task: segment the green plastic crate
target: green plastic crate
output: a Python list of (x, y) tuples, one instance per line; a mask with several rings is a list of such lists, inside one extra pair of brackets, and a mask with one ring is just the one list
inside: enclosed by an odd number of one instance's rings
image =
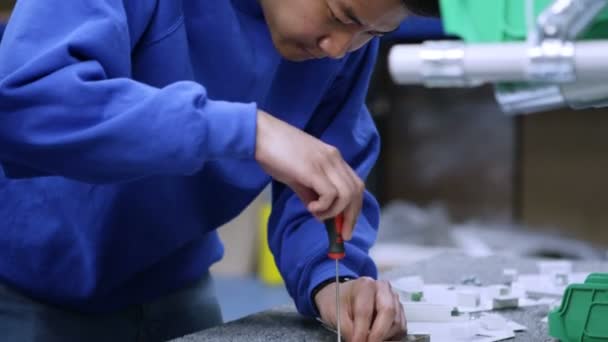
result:
[[(526, 39), (528, 30), (526, 10), (526, 0), (441, 0), (442, 19), (446, 33), (458, 36), (471, 43), (518, 41)], [(595, 24), (581, 37), (587, 39), (608, 38), (608, 9), (605, 9), (596, 19)], [(547, 7), (551, 4), (554, 0), (534, 0), (535, 18)]]
[(553, 337), (563, 342), (599, 342), (608, 340), (608, 274), (591, 274), (586, 280), (584, 284), (575, 284), (571, 285), (567, 288), (563, 298), (561, 306), (553, 310), (549, 315), (549, 334)]

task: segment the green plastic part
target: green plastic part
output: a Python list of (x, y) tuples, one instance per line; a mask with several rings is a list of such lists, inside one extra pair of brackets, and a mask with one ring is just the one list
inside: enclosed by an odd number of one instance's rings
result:
[[(528, 27), (527, 12), (527, 0), (441, 0), (442, 20), (446, 33), (460, 37), (469, 43), (495, 43), (513, 41), (521, 41), (527, 38)], [(592, 27), (580, 38), (587, 39), (608, 38), (608, 8), (600, 13)], [(534, 19), (555, 0), (533, 0)]]
[(422, 301), (423, 297), (423, 292), (415, 292), (411, 294), (411, 300), (414, 302), (418, 302)]
[(588, 276), (584, 284), (574, 284), (569, 286), (566, 290), (560, 306), (549, 313), (549, 335), (563, 342), (585, 342), (608, 341), (608, 274), (602, 274), (596, 273)]

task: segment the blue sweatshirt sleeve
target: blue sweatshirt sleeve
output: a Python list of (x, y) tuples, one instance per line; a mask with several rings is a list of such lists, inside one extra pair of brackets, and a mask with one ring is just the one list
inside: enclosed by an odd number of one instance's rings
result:
[(257, 106), (252, 104), (216, 101), (208, 98), (204, 87), (194, 82), (181, 81), (159, 89), (131, 79), (131, 46), (128, 17), (122, 0), (72, 0), (52, 1), (24, 0), (17, 3), (0, 46), (0, 157), (8, 177), (13, 175), (11, 170), (19, 170), (16, 177), (40, 174), (58, 175), (92, 183), (120, 182), (160, 174), (190, 175), (200, 170), (206, 160), (222, 158), (253, 158), (255, 149), (256, 116)]
[[(269, 244), (288, 290), (300, 313), (306, 316), (318, 316), (311, 295), (317, 285), (335, 276), (335, 262), (327, 258), (328, 240), (324, 225), (311, 216), (297, 196), (287, 186), (273, 181), (273, 208), (269, 224)], [(339, 149), (343, 157), (358, 174), (364, 180), (376, 161), (380, 147), (380, 140), (371, 116), (364, 103), (377, 52), (377, 41), (375, 40), (365, 48), (350, 55), (334, 84), (315, 114), (313, 120), (307, 127), (307, 131)], [(340, 275), (354, 278), (364, 276), (377, 277), (377, 269), (368, 252), (376, 238), (379, 219), (379, 205), (371, 194), (366, 192), (364, 198), (363, 208), (354, 231), (353, 239), (345, 243), (346, 257), (340, 263)]]

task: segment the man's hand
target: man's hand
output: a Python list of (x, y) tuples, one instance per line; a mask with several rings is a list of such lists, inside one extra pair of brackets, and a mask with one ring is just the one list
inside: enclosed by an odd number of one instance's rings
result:
[(285, 184), (291, 188), (305, 204), (310, 213), (321, 221), (335, 217), (340, 213), (344, 213), (343, 238), (348, 240), (352, 237), (352, 233), (355, 222), (361, 210), (365, 185), (361, 179), (343, 159), (338, 149), (325, 143), (306, 133), (262, 111), (258, 111), (257, 124), (257, 134), (255, 158), (265, 171), (276, 180)]
[[(384, 281), (376, 281), (367, 277), (345, 282), (340, 284), (341, 328), (346, 341), (359, 342), (381, 342), (389, 340), (399, 340), (406, 335), (406, 318), (398, 296), (392, 289), (389, 283)], [(314, 299), (324, 322), (336, 326), (335, 283), (331, 283), (320, 290), (316, 295)]]

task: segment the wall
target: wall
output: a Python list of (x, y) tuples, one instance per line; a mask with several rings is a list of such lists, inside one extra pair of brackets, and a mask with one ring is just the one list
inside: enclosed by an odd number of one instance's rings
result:
[(608, 109), (598, 110), (576, 111), (564, 110), (528, 116), (523, 121), (521, 136), (522, 142), (522, 152), (521, 217), (524, 222), (532, 226), (537, 226), (542, 230), (575, 237), (591, 242), (608, 245)]

